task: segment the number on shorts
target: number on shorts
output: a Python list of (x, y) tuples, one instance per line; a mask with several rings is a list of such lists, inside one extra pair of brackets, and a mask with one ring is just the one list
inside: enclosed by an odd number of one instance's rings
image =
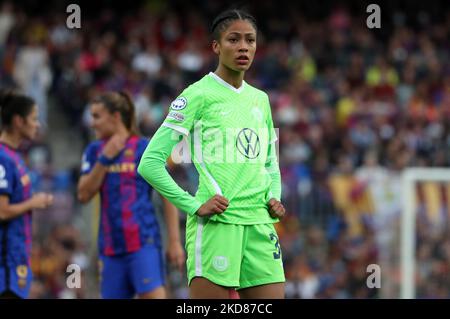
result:
[(270, 235), (270, 239), (271, 241), (275, 240), (275, 247), (277, 250), (278, 251), (273, 253), (274, 259), (280, 259), (281, 255), (281, 249), (279, 243), (278, 237), (275, 234), (271, 233)]

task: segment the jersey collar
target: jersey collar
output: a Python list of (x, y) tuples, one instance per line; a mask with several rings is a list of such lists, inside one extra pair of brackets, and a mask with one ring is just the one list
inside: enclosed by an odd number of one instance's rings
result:
[(214, 79), (221, 85), (226, 87), (237, 93), (241, 93), (243, 90), (245, 85), (245, 81), (243, 81), (241, 86), (238, 88), (236, 88), (227, 82), (225, 81), (216, 74), (213, 72), (209, 72), (209, 75)]
[(7, 148), (16, 152), (18, 151), (18, 148), (16, 148), (12, 146), (11, 145), (6, 143), (2, 141), (0, 141), (0, 144)]

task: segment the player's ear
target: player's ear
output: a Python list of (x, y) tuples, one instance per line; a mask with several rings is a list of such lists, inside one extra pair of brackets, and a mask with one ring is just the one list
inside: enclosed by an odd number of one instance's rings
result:
[(220, 44), (217, 42), (219, 41), (213, 40), (212, 45), (213, 52), (217, 55), (221, 54), (220, 53)]
[(118, 123), (122, 120), (121, 117), (121, 116), (120, 112), (116, 111), (112, 113), (112, 115), (115, 121)]
[(22, 128), (25, 124), (25, 118), (17, 114), (13, 116), (12, 121), (12, 127), (18, 128)]

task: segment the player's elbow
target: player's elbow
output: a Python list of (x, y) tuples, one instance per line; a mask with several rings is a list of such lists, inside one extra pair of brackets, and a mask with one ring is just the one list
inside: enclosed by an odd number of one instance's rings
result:
[(138, 165), (137, 170), (138, 174), (142, 176), (142, 178), (144, 174), (143, 170), (143, 166), (142, 159)]
[(91, 197), (87, 191), (79, 187), (77, 192), (77, 196), (78, 200), (79, 201), (84, 204), (90, 201)]
[(9, 219), (9, 214), (8, 216), (7, 210), (6, 212), (3, 208), (1, 211), (0, 209), (0, 223), (5, 222)]
[(88, 202), (89, 201), (88, 197), (84, 194), (82, 193), (78, 193), (77, 195), (78, 201), (84, 204)]
[(151, 174), (148, 174), (148, 169), (146, 169), (146, 167), (148, 168), (148, 161), (141, 161), (139, 165), (138, 166), (137, 170), (138, 174), (148, 182), (151, 183)]

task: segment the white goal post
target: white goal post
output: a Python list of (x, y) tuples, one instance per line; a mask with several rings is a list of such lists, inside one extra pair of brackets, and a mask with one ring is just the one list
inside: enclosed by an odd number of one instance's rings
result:
[(401, 237), (401, 284), (400, 297), (403, 299), (412, 299), (416, 297), (415, 284), (415, 270), (416, 258), (415, 254), (416, 234), (415, 235), (416, 224), (417, 204), (415, 190), (415, 184), (422, 181), (443, 182), (450, 182), (450, 168), (408, 168), (403, 171), (402, 178), (402, 204)]

